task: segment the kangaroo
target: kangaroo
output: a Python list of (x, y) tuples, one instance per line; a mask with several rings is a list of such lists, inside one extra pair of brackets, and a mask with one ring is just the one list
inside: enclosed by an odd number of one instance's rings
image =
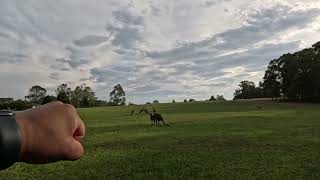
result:
[(131, 112), (131, 116), (133, 116), (135, 114), (135, 110), (133, 109)]
[(161, 114), (157, 113), (152, 113), (154, 114), (150, 113), (150, 119), (154, 126), (154, 124), (159, 125), (160, 125), (160, 121), (161, 123), (162, 121), (163, 125), (168, 126), (169, 126), (169, 125), (165, 123), (163, 118)]
[(163, 124), (163, 125), (168, 126), (169, 126), (169, 125), (165, 123), (163, 118), (161, 114), (156, 112), (156, 111), (153, 107), (153, 113), (149, 112), (148, 109), (145, 109), (143, 110), (145, 113), (150, 115), (151, 126), (156, 125), (160, 125), (160, 122), (164, 123)]

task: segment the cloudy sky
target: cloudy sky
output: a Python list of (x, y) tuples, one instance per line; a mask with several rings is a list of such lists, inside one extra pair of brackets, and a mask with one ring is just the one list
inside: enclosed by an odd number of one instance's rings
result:
[(261, 79), (269, 61), (287, 52), (293, 52), (309, 46), (320, 40), (320, 0), (89, 0), (57, 0), (53, 1), (45, 0), (0, 0), (0, 97), (8, 97), (23, 98), (27, 93), (28, 88), (36, 84), (47, 88), (50, 94), (54, 94), (54, 90), (60, 83), (67, 83), (72, 87), (84, 83), (93, 87), (100, 99), (107, 99), (112, 87), (118, 83), (123, 85), (126, 92), (128, 101), (140, 103), (157, 99), (164, 103), (175, 99), (180, 101), (186, 98), (206, 99), (213, 95), (222, 94), (230, 100), (234, 91), (241, 80), (251, 80), (257, 82)]

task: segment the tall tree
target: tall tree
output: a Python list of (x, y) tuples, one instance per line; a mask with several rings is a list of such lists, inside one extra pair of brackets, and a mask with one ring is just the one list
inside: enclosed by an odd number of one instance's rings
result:
[(257, 96), (257, 90), (255, 85), (254, 82), (250, 81), (242, 81), (239, 85), (239, 89), (236, 90), (234, 94), (234, 99), (249, 99), (256, 98)]
[(55, 91), (57, 96), (57, 100), (58, 100), (64, 103), (70, 103), (71, 99), (72, 90), (66, 85), (68, 84), (61, 84), (60, 87), (59, 85)]
[(271, 61), (266, 72), (264, 77), (263, 88), (265, 95), (272, 97), (277, 97), (281, 95), (285, 97), (290, 100), (299, 101), (320, 101), (320, 42), (314, 44), (311, 48), (307, 48), (293, 54), (284, 54), (278, 59)]
[(265, 97), (276, 98), (280, 97), (281, 91), (281, 79), (282, 81), (281, 74), (279, 65), (279, 61), (276, 59), (271, 61), (265, 73), (265, 75), (263, 79), (264, 80), (263, 83), (260, 84), (261, 89), (262, 87), (263, 94)]
[(125, 105), (126, 98), (125, 97), (125, 93), (121, 85), (119, 84), (118, 83), (110, 93), (110, 102), (111, 102), (117, 105)]
[(78, 108), (81, 107), (82, 103), (82, 96), (83, 90), (82, 92), (83, 86), (83, 85), (79, 86), (76, 86), (74, 90), (75, 91), (72, 91), (71, 97), (71, 101), (74, 106)]
[(43, 99), (46, 95), (47, 92), (45, 88), (43, 88), (40, 86), (36, 85), (29, 89), (28, 95), (24, 97), (26, 98), (26, 99), (34, 105), (40, 105)]
[(91, 107), (95, 106), (95, 105), (97, 98), (95, 97), (95, 93), (93, 91), (91, 87), (87, 86), (82, 90), (82, 106), (85, 107)]

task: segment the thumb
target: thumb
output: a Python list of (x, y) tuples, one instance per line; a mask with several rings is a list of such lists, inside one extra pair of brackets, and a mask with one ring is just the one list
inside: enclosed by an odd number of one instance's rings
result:
[(78, 141), (73, 138), (71, 139), (69, 140), (71, 141), (69, 141), (67, 150), (66, 155), (66, 160), (70, 160), (72, 161), (77, 160), (81, 158), (84, 152), (84, 149), (80, 142)]

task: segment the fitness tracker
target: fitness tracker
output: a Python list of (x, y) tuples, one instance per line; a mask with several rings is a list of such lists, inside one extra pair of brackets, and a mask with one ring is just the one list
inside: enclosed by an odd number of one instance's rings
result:
[(8, 168), (16, 162), (17, 162), (21, 148), (21, 139), (18, 125), (15, 118), (14, 112), (10, 111), (0, 111), (0, 170)]

